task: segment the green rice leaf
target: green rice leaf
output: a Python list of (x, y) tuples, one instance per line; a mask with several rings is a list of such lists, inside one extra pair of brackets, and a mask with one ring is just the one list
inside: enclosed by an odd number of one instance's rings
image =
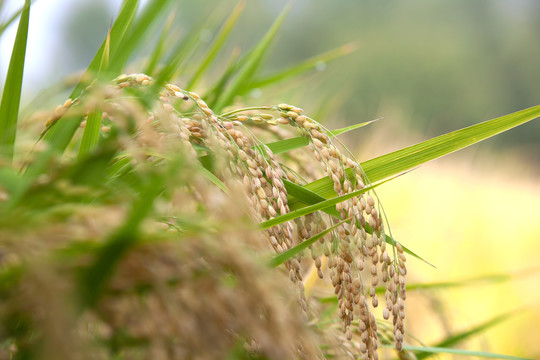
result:
[(370, 160), (361, 164), (370, 181), (377, 181), (396, 174), (413, 168), (432, 160), (464, 148), (535, 119), (540, 116), (540, 105), (526, 109), (504, 116), (487, 121), (428, 140), (420, 143)]
[[(473, 286), (477, 286), (483, 284), (488, 284), (506, 282), (511, 280), (515, 278), (515, 275), (505, 274), (495, 274), (456, 281), (435, 282), (427, 283), (415, 283), (407, 284), (407, 291), (430, 289), (443, 289), (460, 287)], [(381, 288), (381, 293), (384, 293), (384, 288)]]
[[(125, 35), (132, 22), (137, 10), (138, 0), (125, 0), (121, 10), (109, 33), (83, 75), (81, 79), (72, 92), (70, 98), (74, 99), (79, 96), (83, 90), (99, 71), (104, 58), (104, 54), (107, 48), (111, 57), (109, 61), (109, 66), (116, 61), (114, 55), (122, 42), (124, 41)], [(62, 152), (66, 149), (80, 124), (82, 117), (76, 118), (62, 118), (45, 129), (40, 136), (39, 141), (43, 138), (54, 148)]]
[[(322, 197), (315, 193), (304, 187), (291, 182), (285, 179), (282, 179), (288, 194), (291, 197), (288, 202), (291, 211), (299, 209), (305, 207), (307, 203), (307, 205), (311, 205), (319, 203), (328, 199)], [(340, 215), (338, 211), (333, 207), (323, 210), (328, 214), (334, 217), (339, 219)], [(336, 195), (334, 192), (334, 196)]]
[(99, 141), (101, 126), (102, 114), (103, 114), (101, 109), (97, 108), (89, 115), (88, 115), (81, 142), (78, 155), (80, 159), (85, 156), (98, 146)]
[(138, 7), (138, 0), (125, 0), (119, 13), (107, 36), (92, 60), (81, 79), (72, 92), (70, 96), (72, 99), (78, 97), (83, 89), (87, 86), (89, 81), (98, 71), (101, 65), (104, 53), (108, 47), (110, 56), (116, 53), (118, 48), (123, 41), (125, 41), (125, 36), (133, 21)]
[(201, 165), (195, 164), (196, 168), (201, 172), (201, 174), (215, 185), (217, 186), (226, 193), (229, 194), (229, 190), (225, 184), (217, 177), (211, 172)]
[(456, 349), (440, 347), (429, 347), (415, 346), (403, 345), (403, 349), (411, 351), (420, 351), (423, 353), (430, 353), (430, 355), (443, 354), (451, 354), (456, 355), (467, 356), (466, 359), (471, 356), (474, 357), (487, 358), (509, 360), (531, 360), (533, 359), (507, 355), (499, 354), (481, 351), (476, 351), (460, 349)]
[(283, 11), (266, 34), (259, 42), (252, 52), (250, 52), (243, 67), (239, 69), (239, 72), (223, 95), (214, 106), (215, 112), (220, 112), (225, 107), (232, 103), (236, 95), (242, 92), (242, 88), (248, 85), (261, 62), (272, 41), (276, 35), (290, 9), (291, 5), (289, 4)]
[(122, 71), (130, 57), (139, 46), (141, 46), (151, 27), (161, 18), (161, 14), (165, 11), (172, 2), (172, 0), (151, 0), (146, 6), (136, 20), (133, 25), (129, 30), (129, 34), (125, 38), (119, 45), (117, 49), (113, 54), (113, 61), (111, 61), (110, 70), (112, 73), (116, 74)]
[(286, 222), (317, 211), (323, 211), (328, 208), (333, 207), (337, 204), (344, 201), (360, 195), (371, 190), (385, 182), (381, 182), (374, 185), (367, 186), (363, 189), (358, 190), (347, 194), (322, 201), (315, 204), (304, 207), (276, 217), (272, 219), (265, 221), (260, 224), (263, 229), (267, 229), (272, 227)]
[(226, 70), (219, 79), (214, 85), (203, 97), (207, 102), (210, 108), (214, 108), (216, 103), (219, 99), (224, 90), (231, 79), (237, 70), (242, 66), (243, 66), (243, 62), (246, 58), (239, 59), (241, 51), (239, 47), (236, 47), (233, 51), (227, 63)]
[[(445, 339), (433, 346), (436, 348), (447, 348), (457, 344), (475, 335), (479, 334), (492, 327), (508, 319), (512, 316), (516, 315), (518, 312), (517, 310), (512, 312), (507, 313), (496, 316), (489, 320), (479, 325), (465, 331), (460, 332), (455, 334), (452, 334)], [(429, 357), (434, 353), (422, 352), (417, 354), (417, 359), (419, 360), (424, 359)]]
[(320, 239), (347, 221), (350, 221), (350, 218), (338, 223), (311, 237), (305, 240), (299, 244), (273, 258), (270, 262), (270, 267), (276, 267), (301, 252)]
[(107, 170), (107, 178), (112, 179), (121, 175), (133, 167), (131, 162), (132, 158), (124, 154), (119, 154), (113, 161), (110, 165)]
[(20, 104), (27, 41), (31, 0), (26, 0), (22, 11), (10, 61), (3, 92), (0, 108), (0, 153), (10, 160), (13, 158), (18, 119), (19, 108)]
[[(456, 281), (424, 283), (407, 283), (407, 291), (424, 290), (440, 290), (470, 286), (475, 286), (499, 283), (510, 281), (517, 277), (519, 274), (495, 274)], [(337, 299), (334, 295), (329, 297), (323, 297), (318, 299), (319, 302), (324, 303), (337, 303)], [(386, 290), (385, 287), (380, 286), (376, 288), (376, 294), (384, 294)], [(520, 273), (519, 276), (525, 276), (523, 275), (534, 273), (535, 270), (528, 270)]]
[[(300, 136), (269, 143), (266, 144), (274, 154), (279, 154), (294, 150), (308, 145), (309, 141), (307, 137)], [(339, 129), (333, 130), (327, 133), (330, 137), (337, 136), (344, 133), (357, 129), (370, 124), (378, 120), (378, 119), (366, 122), (357, 124)]]
[(174, 11), (168, 18), (158, 40), (150, 57), (148, 64), (145, 69), (144, 73), (150, 76), (154, 76), (158, 64), (163, 55), (163, 52), (169, 38), (174, 21), (176, 13)]
[[(431, 139), (420, 143), (361, 163), (362, 168), (372, 183), (414, 168), (422, 164), (469, 146), (535, 119), (540, 116), (540, 105), (484, 122)], [(323, 197), (329, 198), (334, 194), (332, 181), (328, 178), (322, 178), (304, 186), (308, 189)], [(352, 170), (347, 168), (346, 173), (352, 177)]]
[[(19, 8), (19, 10), (14, 13), (10, 18), (1, 24), (0, 25), (0, 36), (2, 35), (7, 28), (8, 27), (20, 16), (26, 5), (23, 5), (23, 6)], [(4, 2), (0, 2), (0, 11)]]
[(340, 135), (348, 132), (371, 124), (382, 119), (383, 118), (378, 118), (376, 119), (352, 125), (342, 128), (328, 131), (328, 136), (332, 137)]
[(163, 69), (159, 72), (158, 77), (161, 81), (169, 81), (176, 77), (176, 73), (178, 72), (182, 64), (186, 59), (188, 54), (191, 53), (198, 43), (199, 39), (197, 35), (203, 28), (203, 23), (199, 23), (198, 26), (194, 26), (182, 40), (178, 42), (166, 61)]
[(0, 187), (7, 191), (9, 193), (15, 193), (19, 189), (21, 185), (20, 178), (18, 175), (16, 170), (10, 167), (2, 166), (0, 169)]
[[(289, 208), (292, 210), (300, 209), (307, 206), (303, 204), (313, 205), (325, 201), (326, 199), (309, 190), (304, 187), (295, 184), (285, 179), (282, 179), (289, 196)], [(435, 266), (426, 260), (402, 244), (401, 244), (405, 252), (420, 260), (433, 267)], [(328, 207), (330, 208), (322, 209), (322, 211), (338, 219), (341, 217), (335, 207)], [(395, 247), (396, 242), (389, 234), (385, 234), (385, 241)], [(367, 233), (372, 234), (373, 230), (367, 223), (364, 227)]]
[(199, 68), (195, 72), (193, 76), (186, 87), (188, 90), (193, 90), (197, 82), (202, 75), (215, 58), (219, 51), (221, 49), (237, 21), (239, 16), (243, 10), (245, 4), (245, 0), (238, 3), (231, 13), (218, 33), (206, 57), (200, 64)]
[(159, 72), (157, 80), (163, 82), (168, 82), (177, 77), (181, 74), (187, 61), (201, 43), (200, 38), (201, 33), (204, 29), (209, 27), (212, 22), (214, 17), (217, 16), (217, 8), (215, 13), (200, 21), (191, 27), (188, 33), (184, 36), (182, 40), (177, 42), (170, 54), (165, 62), (163, 69)]
[(255, 88), (260, 88), (280, 82), (300, 75), (321, 65), (347, 55), (356, 50), (356, 43), (349, 43), (315, 56), (304, 61), (294, 65), (289, 68), (263, 78), (256, 80), (250, 84), (250, 87), (244, 91)]

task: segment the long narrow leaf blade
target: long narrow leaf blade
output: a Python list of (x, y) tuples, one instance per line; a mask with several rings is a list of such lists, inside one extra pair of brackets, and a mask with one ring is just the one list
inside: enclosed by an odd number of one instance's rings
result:
[(144, 73), (150, 76), (154, 76), (159, 62), (163, 56), (163, 53), (169, 40), (169, 35), (172, 31), (171, 30), (175, 20), (176, 12), (172, 12), (169, 16), (166, 22), (158, 40), (157, 41), (148, 61), (148, 63), (144, 71)]
[[(508, 319), (512, 316), (517, 314), (517, 311), (513, 311), (505, 314), (498, 315), (489, 320), (470, 329), (454, 334), (452, 334), (445, 339), (433, 346), (439, 348), (447, 348), (455, 345), (473, 336), (483, 332), (488, 329)], [(431, 356), (432, 354), (424, 352), (417, 354), (417, 359), (424, 359)]]
[[(304, 187), (295, 184), (285, 179), (282, 179), (289, 196), (289, 206), (291, 210), (301, 209), (306, 206), (304, 204), (312, 205), (319, 203), (326, 200), (326, 199), (309, 190)], [(435, 266), (402, 244), (401, 244), (405, 252), (420, 260), (433, 267)], [(322, 211), (340, 220), (340, 216), (335, 207), (329, 207), (321, 210)], [(389, 234), (385, 234), (385, 238), (387, 243), (395, 246), (396, 242)], [(368, 234), (372, 234), (373, 230), (367, 223), (364, 228)]]
[(360, 195), (366, 192), (370, 191), (376, 187), (384, 183), (382, 182), (377, 184), (368, 186), (360, 190), (355, 191), (344, 195), (325, 200), (315, 204), (296, 210), (290, 212), (276, 217), (272, 219), (266, 221), (260, 224), (263, 229), (267, 229), (269, 228), (286, 222), (314, 212), (332, 207), (339, 203)]
[(130, 57), (134, 52), (142, 43), (150, 28), (160, 19), (161, 15), (167, 8), (171, 4), (172, 0), (151, 0), (146, 6), (136, 20), (123, 41), (119, 45), (117, 49), (113, 54), (113, 59), (111, 60), (110, 69), (115, 74), (119, 72), (123, 69)]
[(250, 88), (259, 88), (277, 83), (300, 75), (319, 66), (320, 65), (342, 57), (348, 55), (356, 49), (356, 43), (349, 43), (315, 56), (292, 66), (291, 67), (255, 81), (250, 86)]
[(540, 116), (540, 105), (533, 107), (487, 121), (459, 130), (445, 134), (423, 142), (373, 159), (361, 164), (370, 181), (377, 181), (396, 174), (413, 168), (427, 162), (464, 148), (518, 126), (535, 119)]
[(514, 356), (492, 353), (481, 351), (475, 351), (459, 349), (455, 349), (439, 347), (429, 347), (415, 346), (403, 345), (403, 349), (411, 351), (419, 351), (428, 352), (434, 354), (438, 354), (443, 353), (457, 355), (478, 357), (483, 358), (487, 358), (509, 360), (532, 360), (532, 359)]
[[(9, 19), (0, 24), (0, 36), (2, 35), (7, 28), (8, 27), (20, 16), (26, 5), (23, 5), (20, 9), (13, 14)], [(2, 10), (1, 8), (4, 3), (3, 1), (1, 2), (0, 3), (0, 10)]]
[[(437, 137), (423, 142), (361, 163), (362, 168), (372, 183), (414, 168), (422, 164), (469, 146), (535, 119), (540, 116), (540, 105), (497, 118)], [(333, 193), (333, 185), (331, 180), (327, 178), (322, 178), (304, 186), (308, 189), (324, 197), (330, 197)], [(346, 169), (347, 174), (352, 175), (352, 169)]]
[(271, 43), (277, 33), (289, 11), (290, 7), (290, 3), (282, 12), (270, 29), (250, 54), (244, 66), (239, 71), (239, 73), (225, 93), (214, 106), (216, 112), (220, 112), (225, 107), (231, 104), (235, 96), (241, 92), (242, 88), (249, 84)]
[(28, 33), (31, 0), (26, 0), (21, 15), (12, 53), (2, 97), (2, 102), (0, 106), (0, 151), (6, 158), (11, 160), (13, 156), (21, 94)]
[[(98, 71), (102, 61), (105, 50), (108, 45), (111, 56), (115, 53), (117, 48), (124, 39), (126, 33), (132, 22), (137, 10), (138, 0), (126, 0), (122, 8), (107, 37), (103, 42), (81, 79), (72, 92), (70, 97), (73, 99), (79, 96), (88, 83), (88, 79), (93, 77)], [(82, 119), (72, 119), (60, 118), (57, 122), (50, 125), (41, 135), (40, 140), (42, 137), (53, 147), (62, 152), (66, 149), (77, 129)], [(114, 58), (110, 58), (109, 64), (115, 61)]]
[(239, 2), (225, 22), (223, 26), (220, 30), (213, 43), (211, 48), (208, 53), (205, 59), (203, 60), (186, 87), (187, 89), (192, 90), (201, 76), (216, 57), (217, 54), (224, 44), (230, 33), (237, 21), (245, 5), (245, 0)]
[(90, 153), (92, 150), (96, 148), (99, 142), (100, 132), (101, 129), (102, 111), (100, 108), (96, 108), (87, 118), (86, 123), (80, 145), (78, 155), (80, 159)]
[(347, 219), (340, 222), (332, 226), (304, 241), (299, 244), (276, 256), (270, 261), (270, 267), (276, 267), (299, 253), (304, 250), (317, 241), (341, 225), (350, 220), (351, 219)]
[[(274, 154), (278, 154), (283, 153), (307, 146), (309, 142), (308, 138), (300, 136), (301, 137), (296, 137), (273, 142), (266, 144)], [(357, 124), (339, 129), (333, 130), (328, 133), (328, 136), (333, 137), (362, 127), (370, 124), (379, 119)]]
[(79, 96), (81, 92), (87, 85), (88, 78), (93, 76), (98, 70), (100, 68), (105, 50), (108, 46), (111, 57), (117, 50), (120, 45), (125, 39), (125, 35), (133, 22), (138, 6), (138, 0), (125, 0), (117, 18), (112, 26), (107, 38), (105, 38), (102, 44), (87, 68), (81, 80), (72, 91), (71, 98), (75, 98)]

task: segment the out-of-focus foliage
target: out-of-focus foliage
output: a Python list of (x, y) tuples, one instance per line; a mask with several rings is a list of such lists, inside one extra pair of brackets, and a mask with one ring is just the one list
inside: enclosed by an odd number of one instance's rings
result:
[[(331, 99), (334, 104), (326, 106), (334, 110), (339, 109), (340, 118), (367, 120), (386, 115), (388, 121), (402, 122), (404, 128), (409, 127), (434, 135), (474, 123), (477, 119), (490, 118), (535, 105), (540, 93), (537, 85), (540, 79), (536, 61), (540, 56), (540, 45), (536, 39), (540, 29), (540, 4), (533, 0), (485, 0), (473, 1), (461, 0), (425, 1), (352, 1), (348, 0), (322, 1), (300, 0), (295, 3), (283, 28), (285, 36), (278, 37), (278, 41), (266, 62), (269, 73), (282, 67), (340, 44), (355, 41), (360, 48), (355, 54), (342, 60), (339, 67), (326, 67), (329, 77), (323, 82), (317, 77), (312, 91), (298, 93), (278, 85), (279, 93), (297, 103), (309, 103), (312, 110), (318, 110), (321, 99)], [(248, 2), (239, 22), (242, 26), (233, 31), (234, 43), (229, 45), (229, 53), (235, 45), (245, 49), (256, 42), (286, 3), (282, 1), (253, 0)], [(177, 15), (176, 24), (173, 31), (184, 34), (198, 21), (206, 16), (212, 23), (215, 13), (234, 6), (238, 1), (203, 1), (185, 1)], [(498, 141), (523, 146), (532, 146), (539, 140), (535, 135), (540, 129), (540, 124), (531, 124), (503, 136)], [(75, 53), (82, 51), (86, 44), (71, 40), (65, 44)], [(201, 34), (202, 40), (209, 41), (214, 34), (209, 25)], [(76, 27), (69, 27), (65, 34), (81, 33)], [(317, 86), (329, 87), (331, 91), (317, 90)], [(221, 61), (217, 68), (225, 66)], [(390, 112), (396, 118), (388, 118)], [(225, 51), (223, 59), (229, 57)]]

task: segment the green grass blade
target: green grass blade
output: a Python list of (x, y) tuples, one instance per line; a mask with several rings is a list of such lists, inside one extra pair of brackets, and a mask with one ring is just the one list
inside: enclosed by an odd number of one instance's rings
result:
[[(407, 291), (424, 290), (441, 290), (471, 286), (488, 285), (510, 281), (517, 277), (517, 274), (512, 275), (504, 274), (493, 274), (495, 275), (490, 275), (457, 281), (422, 283), (407, 283)], [(337, 299), (334, 295), (329, 297), (323, 297), (318, 299), (319, 302), (324, 303), (337, 303)], [(385, 287), (380, 286), (376, 288), (376, 294), (384, 294), (386, 290)], [(523, 271), (519, 276), (523, 276), (531, 273)]]
[(217, 186), (227, 194), (230, 194), (229, 190), (225, 184), (217, 177), (211, 172), (204, 167), (204, 166), (195, 164), (196, 168), (200, 171), (201, 175), (208, 179), (210, 181), (215, 185)]
[[(503, 314), (496, 316), (489, 320), (481, 324), (470, 329), (456, 334), (452, 334), (448, 337), (435, 345), (433, 347), (440, 348), (447, 348), (455, 345), (475, 335), (479, 334), (492, 327), (508, 319), (512, 316), (516, 315), (518, 312), (517, 310), (512, 312)], [(430, 357), (432, 353), (423, 352), (416, 355), (418, 360), (424, 359)]]
[(304, 61), (294, 65), (289, 68), (255, 81), (250, 84), (250, 89), (255, 88), (260, 88), (280, 82), (300, 75), (319, 66), (322, 62), (323, 64), (347, 55), (356, 50), (356, 43), (349, 43), (315, 56)]
[(160, 19), (161, 15), (168, 7), (171, 4), (172, 0), (153, 0), (148, 3), (129, 30), (129, 34), (125, 38), (120, 44), (115, 52), (113, 52), (113, 59), (110, 66), (110, 71), (115, 74), (121, 72), (129, 59), (129, 58), (142, 43), (148, 33), (148, 30)]
[(252, 78), (261, 62), (272, 41), (276, 35), (290, 9), (291, 5), (289, 4), (282, 12), (271, 27), (270, 29), (257, 45), (246, 60), (245, 64), (239, 71), (239, 72), (223, 95), (214, 106), (215, 112), (220, 112), (225, 107), (231, 104), (235, 96), (242, 92), (242, 88), (248, 85), (252, 80)]
[(371, 124), (382, 119), (383, 118), (379, 118), (365, 122), (352, 125), (343, 128), (332, 130), (329, 131), (328, 136), (332, 137), (340, 135), (348, 132)]
[[(520, 277), (533, 274), (539, 270), (537, 269), (530, 269), (532, 270), (523, 271), (518, 274), (514, 274), (510, 275), (506, 274), (495, 274), (457, 281), (422, 283), (407, 283), (407, 291), (424, 290), (440, 290), (463, 287), (484, 285), (506, 282), (513, 280), (518, 276)], [(337, 302), (337, 298), (333, 297), (325, 297), (317, 299), (322, 303), (328, 303)], [(385, 287), (376, 287), (376, 294), (384, 294), (386, 290)]]
[(276, 256), (269, 263), (271, 267), (276, 267), (301, 252), (320, 239), (341, 225), (350, 220), (349, 218), (338, 223), (311, 237), (305, 240), (299, 244)]
[(306, 215), (320, 210), (323, 211), (328, 208), (332, 207), (339, 203), (360, 195), (367, 192), (384, 183), (385, 182), (381, 182), (374, 185), (367, 186), (363, 189), (352, 192), (347, 194), (322, 201), (315, 204), (304, 207), (276, 217), (272, 219), (262, 222), (260, 225), (264, 230), (269, 228)]
[[(309, 190), (304, 187), (295, 184), (285, 179), (282, 179), (289, 196), (288, 202), (291, 210), (301, 209), (306, 206), (305, 204), (311, 205), (319, 203), (326, 200), (326, 199)], [(433, 267), (433, 265), (423, 258), (402, 244), (401, 244), (405, 252), (418, 259)], [(322, 209), (322, 211), (338, 219), (341, 217), (335, 207), (330, 207), (325, 209)], [(388, 244), (395, 246), (396, 242), (390, 235), (386, 234), (385, 237)], [(367, 233), (372, 234), (373, 230), (367, 223), (364, 228)]]
[(236, 47), (233, 51), (227, 63), (226, 70), (212, 88), (207, 91), (203, 97), (207, 102), (209, 104), (210, 108), (214, 108), (215, 103), (218, 101), (221, 95), (229, 82), (235, 73), (242, 65), (242, 60), (246, 59), (239, 60), (241, 51), (239, 47)]
[(530, 108), (484, 122), (434, 138), (412, 146), (378, 157), (362, 163), (362, 166), (370, 181), (377, 181), (404, 171), (411, 169), (429, 161), (443, 156), (469, 146), (532, 120), (540, 116), (540, 105)]
[[(13, 14), (10, 18), (1, 24), (0, 25), (0, 36), (2, 35), (7, 28), (8, 27), (20, 16), (26, 5), (23, 5), (20, 9)], [(3, 0), (0, 4), (1, 5), (3, 5)], [(1, 6), (0, 5), (0, 10), (1, 10)]]
[(21, 15), (5, 83), (0, 108), (0, 153), (10, 160), (13, 158), (19, 109), (21, 97), (22, 85), (28, 33), (31, 0), (26, 0)]
[(178, 75), (179, 70), (188, 57), (188, 54), (192, 53), (195, 48), (199, 44), (200, 32), (208, 25), (209, 19), (204, 20), (206, 21), (201, 21), (192, 27), (191, 27), (189, 32), (184, 36), (182, 40), (177, 43), (167, 59), (165, 65), (158, 75), (158, 80), (169, 82)]
[[(360, 163), (370, 182), (376, 182), (414, 168), (422, 164), (456, 151), (535, 119), (540, 116), (540, 105), (539, 105), (462, 129), (420, 143), (382, 156)], [(323, 197), (330, 197), (334, 194), (332, 181), (327, 178), (322, 178), (303, 186)], [(352, 170), (347, 168), (346, 173), (352, 177)]]
[[(286, 179), (282, 179), (289, 196), (291, 197), (288, 202), (291, 211), (299, 209), (305, 207), (307, 203), (307, 205), (311, 205), (319, 203), (328, 199), (322, 197), (315, 193), (304, 187), (291, 182)], [(323, 211), (334, 217), (339, 218), (340, 216), (339, 212), (333, 207)], [(334, 192), (334, 196), (336, 195)]]
[[(457, 281), (434, 282), (428, 283), (415, 283), (407, 284), (407, 290), (430, 290), (443, 289), (456, 288), (470, 286), (476, 286), (484, 284), (489, 284), (506, 282), (514, 279), (517, 275), (505, 274), (494, 274)], [(384, 293), (384, 288), (381, 288), (381, 292)], [(528, 273), (523, 272), (523, 276)]]
[(159, 62), (163, 55), (163, 52), (168, 41), (169, 35), (173, 25), (176, 14), (174, 11), (168, 18), (157, 42), (151, 55), (148, 63), (144, 71), (144, 73), (150, 76), (154, 76), (157, 67)]
[[(269, 143), (266, 144), (274, 154), (279, 154), (294, 150), (308, 145), (309, 141), (307, 137), (300, 136)], [(357, 124), (339, 129), (333, 130), (328, 133), (327, 132), (328, 136), (333, 137), (362, 127), (370, 124), (379, 119), (366, 122)]]
[[(97, 107), (92, 113), (87, 116), (86, 125), (84, 128), (82, 139), (79, 148), (78, 158), (81, 159), (97, 147), (99, 142), (102, 117), (102, 111), (100, 107)], [(107, 68), (110, 60), (110, 29), (106, 39), (105, 45), (97, 75), (98, 79), (102, 70), (103, 69)]]
[[(93, 79), (96, 73), (98, 73), (104, 57), (104, 53), (108, 50), (111, 57), (109, 61), (109, 65), (115, 61), (112, 55), (124, 40), (125, 35), (132, 22), (137, 10), (138, 0), (126, 0), (123, 5), (121, 10), (109, 33), (91, 62), (81, 79), (72, 92), (70, 97), (73, 99), (79, 96), (84, 88), (88, 85), (89, 79)], [(44, 130), (40, 137), (45, 139), (52, 147), (62, 152), (66, 149), (82, 120), (82, 116), (77, 118), (62, 118), (57, 121)]]
[(220, 30), (215, 39), (205, 59), (201, 63), (199, 67), (195, 72), (193, 76), (186, 86), (186, 89), (193, 90), (197, 82), (203, 74), (207, 68), (215, 59), (217, 54), (224, 44), (230, 33), (237, 21), (245, 5), (245, 0), (238, 3), (229, 16)]
[(433, 354), (444, 354), (442, 353), (457, 355), (466, 356), (470, 356), (483, 358), (487, 358), (509, 360), (531, 360), (533, 359), (500, 354), (492, 353), (481, 351), (473, 351), (469, 350), (455, 349), (439, 347), (429, 347), (415, 346), (403, 345), (403, 349), (411, 351), (421, 351), (425, 353), (429, 352)]
[(122, 42), (125, 41), (125, 36), (133, 21), (138, 7), (138, 0), (125, 0), (119, 13), (119, 14), (111, 28), (109, 33), (105, 39), (86, 70), (81, 80), (75, 87), (70, 96), (72, 99), (78, 97), (83, 89), (88, 85), (88, 81), (97, 73), (102, 63), (102, 60), (107, 47), (111, 56), (115, 53)]
[(88, 115), (81, 142), (78, 155), (80, 159), (85, 156), (89, 153), (96, 148), (99, 142), (101, 126), (102, 114), (101, 108), (97, 108), (89, 115)]

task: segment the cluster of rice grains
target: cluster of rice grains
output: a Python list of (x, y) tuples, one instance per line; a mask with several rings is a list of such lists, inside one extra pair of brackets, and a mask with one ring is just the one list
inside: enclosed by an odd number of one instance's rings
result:
[[(304, 114), (302, 109), (285, 104), (275, 106), (241, 109), (218, 115), (196, 94), (168, 84), (161, 89), (158, 107), (175, 121), (167, 130), (175, 134), (195, 157), (214, 155), (215, 172), (225, 183), (242, 182), (253, 219), (259, 222), (290, 212), (284, 179), (300, 186), (313, 179), (313, 169), (296, 171), (280, 162), (268, 147), (260, 142), (255, 134), (262, 131), (282, 135), (281, 126), (300, 133), (309, 140), (312, 158), (305, 163), (306, 169), (319, 165), (320, 172), (332, 179), (335, 192), (341, 196), (365, 188), (367, 181), (358, 163), (343, 153), (333, 144), (324, 128)], [(382, 216), (374, 198), (367, 192), (336, 205), (338, 220), (318, 212), (273, 227), (265, 231), (266, 238), (276, 253), (282, 253), (339, 221), (344, 221), (337, 229), (308, 248), (318, 276), (322, 279), (326, 273), (338, 299), (339, 315), (343, 323), (344, 342), (350, 346), (351, 354), (361, 354), (362, 359), (377, 359), (378, 335), (373, 309), (380, 305), (376, 287), (385, 284), (385, 307), (382, 312), (383, 319), (393, 318), (395, 347), (400, 351), (402, 347), (405, 298), (405, 258), (401, 245), (387, 246)], [(305, 261), (298, 255), (285, 262), (292, 282), (298, 290), (300, 304), (307, 316), (307, 304), (304, 294), (302, 271)], [(114, 81), (118, 88), (149, 86), (153, 82), (146, 74), (122, 75)], [(152, 115), (149, 123), (157, 121)]]

